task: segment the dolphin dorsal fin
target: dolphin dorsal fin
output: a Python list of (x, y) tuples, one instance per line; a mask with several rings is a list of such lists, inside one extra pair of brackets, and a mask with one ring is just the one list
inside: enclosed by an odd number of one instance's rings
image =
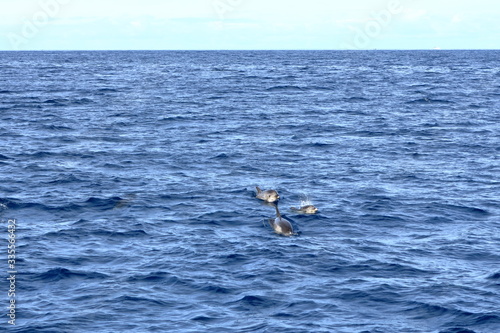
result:
[(258, 187), (260, 186), (256, 186), (257, 193), (261, 193), (263, 191)]

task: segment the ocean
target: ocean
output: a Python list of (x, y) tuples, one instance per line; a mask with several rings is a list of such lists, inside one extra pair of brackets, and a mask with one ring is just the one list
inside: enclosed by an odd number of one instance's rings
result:
[[(431, 51), (190, 51), (0, 52), (0, 216), (2, 223), (2, 329), (14, 332), (183, 332), (500, 333), (500, 51)], [(297, 234), (287, 238), (274, 233), (267, 220), (275, 217), (274, 209), (255, 198), (255, 186), (280, 192), (279, 210), (292, 224)], [(312, 202), (320, 210), (314, 215), (295, 214), (290, 207)], [(9, 257), (8, 246), (15, 245), (15, 257)]]

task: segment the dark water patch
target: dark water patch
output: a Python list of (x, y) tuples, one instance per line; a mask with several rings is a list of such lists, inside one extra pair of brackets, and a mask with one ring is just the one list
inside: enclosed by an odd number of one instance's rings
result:
[(84, 105), (94, 103), (94, 100), (93, 100), (89, 98), (79, 98), (81, 99), (76, 99), (72, 101), (73, 104), (78, 105)]
[(196, 322), (207, 323), (209, 323), (217, 320), (221, 318), (218, 316), (209, 317), (204, 315), (199, 315), (189, 319)]
[(70, 100), (66, 98), (56, 98), (52, 99), (47, 99), (42, 103), (49, 104), (65, 104), (69, 102)]
[(198, 288), (196, 288), (200, 291), (205, 292), (211, 295), (224, 295), (231, 294), (235, 291), (232, 289), (216, 285), (209, 284)]
[(114, 88), (102, 88), (97, 90), (96, 95), (101, 95), (109, 93), (115, 93), (119, 92), (119, 90)]
[(91, 235), (101, 237), (113, 238), (132, 239), (139, 237), (143, 237), (147, 235), (148, 235), (145, 231), (140, 229), (136, 230), (124, 231), (123, 232), (119, 231), (104, 230), (100, 229), (100, 230), (93, 231), (88, 234)]
[(230, 72), (234, 71), (234, 69), (225, 67), (214, 67), (210, 69), (213, 71), (217, 71), (215, 72), (221, 71), (225, 72), (226, 71)]
[[(358, 131), (350, 133), (348, 134), (350, 135), (360, 137), (368, 137), (366, 138), (375, 137), (393, 136), (396, 134), (392, 133), (388, 133), (383, 131), (363, 130), (365, 131)], [(370, 152), (372, 149), (373, 148), (369, 148)]]
[(328, 86), (312, 86), (307, 89), (314, 91), (324, 91), (328, 92), (335, 91), (336, 89), (336, 87), (332, 86), (326, 87)]
[(414, 159), (421, 159), (430, 157), (430, 155), (423, 154), (421, 153), (411, 153), (410, 156)]
[(464, 316), (467, 317), (471, 315), (471, 313), (453, 309), (439, 305), (434, 305), (426, 303), (416, 302), (412, 302), (405, 311), (409, 315), (414, 319), (421, 320), (429, 320), (438, 317), (445, 317), (445, 320), (453, 320), (454, 317), (460, 317)]
[(170, 274), (166, 272), (158, 271), (159, 272), (155, 272), (147, 274), (140, 274), (132, 276), (127, 279), (128, 282), (143, 282), (156, 283), (160, 283), (167, 280), (171, 278)]
[(433, 225), (444, 224), (449, 224), (454, 223), (454, 220), (450, 218), (442, 216), (430, 216), (432, 217), (428, 217), (424, 222), (424, 223), (428, 223)]
[(486, 107), (487, 106), (483, 106), (476, 104), (469, 104), (468, 107), (472, 109), (481, 109)]
[(478, 333), (474, 331), (466, 328), (454, 327), (455, 328), (451, 328), (438, 332), (441, 333)]
[(266, 323), (256, 323), (252, 322), (251, 324), (249, 323), (242, 323), (238, 330), (243, 333), (260, 332), (265, 332), (269, 325)]
[[(88, 257), (64, 257), (59, 256), (51, 258), (51, 262), (56, 263), (62, 265), (66, 267), (71, 266), (84, 266), (92, 262), (94, 262), (94, 258)], [(27, 239), (28, 242), (31, 239)]]
[(84, 202), (83, 207), (94, 208), (92, 209), (97, 208), (100, 210), (106, 210), (113, 209), (118, 205), (122, 203), (124, 199), (120, 197), (116, 196), (115, 197), (105, 198), (91, 197)]
[(430, 121), (428, 122), (424, 122), (420, 124), (421, 127), (428, 128), (441, 128), (442, 126), (441, 124), (435, 121)]
[(321, 306), (315, 301), (306, 300), (302, 301), (296, 301), (289, 303), (285, 308), (289, 311), (296, 312), (311, 311), (319, 308)]
[(439, 319), (439, 321), (447, 323), (443, 326), (468, 327), (498, 325), (500, 324), (500, 319), (499, 315), (474, 313), (440, 305), (434, 305), (426, 303), (413, 302), (405, 312), (416, 320), (434, 320)]
[(441, 99), (426, 98), (422, 98), (420, 99), (413, 100), (411, 101), (407, 101), (406, 104), (451, 104), (456, 103), (453, 101)]
[(24, 156), (28, 156), (31, 158), (41, 158), (39, 159), (45, 158), (49, 158), (53, 156), (57, 156), (59, 154), (55, 152), (45, 151), (38, 151), (38, 152), (30, 154), (23, 154)]
[(361, 207), (363, 209), (371, 211), (385, 210), (390, 207), (394, 205), (399, 205), (402, 203), (392, 198), (384, 195), (384, 191), (381, 189), (371, 189), (367, 188), (369, 189), (364, 189), (358, 192), (356, 195), (357, 198), (362, 197), (365, 201)]
[(34, 280), (39, 280), (45, 282), (57, 282), (62, 280), (71, 279), (93, 280), (97, 279), (98, 280), (102, 280), (108, 278), (108, 275), (96, 272), (92, 272), (72, 271), (68, 269), (62, 268), (55, 268), (47, 271), (43, 273), (37, 274), (32, 274), (34, 275), (30, 278)]
[(469, 313), (462, 311), (454, 311), (453, 315), (454, 319), (442, 326), (452, 327), (452, 333), (456, 330), (460, 331), (463, 330), (466, 332), (470, 331), (474, 332), (468, 328), (470, 327), (478, 327), (479, 332), (496, 332), (498, 327), (500, 327), (500, 318), (498, 315), (488, 314), (481, 314)]
[(58, 125), (45, 125), (42, 127), (46, 130), (51, 131), (70, 131), (75, 130), (74, 128), (66, 126)]
[(57, 176), (57, 179), (46, 182), (46, 184), (53, 185), (67, 184), (74, 183), (78, 183), (85, 182), (85, 181), (77, 177), (73, 174), (62, 174)]
[(491, 215), (491, 213), (486, 210), (480, 208), (465, 206), (448, 205), (445, 208), (449, 209), (479, 217), (487, 217)]
[(126, 281), (129, 283), (150, 284), (164, 288), (173, 288), (180, 293), (187, 291), (192, 292), (196, 289), (193, 285), (193, 281), (189, 279), (180, 278), (167, 272), (160, 271), (146, 274), (136, 274), (127, 278)]
[(429, 88), (433, 86), (429, 84), (417, 83), (419, 84), (412, 84), (408, 86), (411, 88)]
[(104, 168), (115, 169), (119, 170), (120, 169), (126, 169), (127, 167), (125, 165), (112, 163), (106, 163), (101, 166)]
[(304, 89), (298, 86), (290, 85), (277, 85), (279, 86), (275, 86), (264, 89), (269, 92), (300, 92), (304, 91)]
[(487, 277), (487, 279), (492, 280), (500, 280), (500, 272), (495, 272), (497, 273), (494, 273)]
[(29, 202), (23, 202), (22, 200), (11, 198), (6, 198), (4, 199), (0, 199), (0, 203), (1, 203), (6, 206), (10, 209), (17, 210), (21, 210), (33, 208), (40, 210), (49, 210), (53, 207), (39, 203)]
[(262, 170), (257, 166), (248, 165), (244, 165), (239, 168), (243, 171), (250, 172), (256, 172), (260, 170)]
[[(318, 148), (328, 148), (337, 146), (335, 144), (319, 142), (313, 142), (306, 145), (307, 147)], [(296, 157), (299, 157), (301, 155), (296, 155)]]
[(345, 102), (354, 103), (358, 103), (370, 101), (370, 99), (363, 97), (349, 97), (344, 99)]
[(500, 315), (492, 313), (490, 314), (474, 314), (471, 319), (469, 323), (464, 323), (464, 326), (487, 325), (491, 325), (493, 327), (500, 327)]
[(139, 306), (147, 306), (162, 307), (171, 306), (176, 303), (169, 301), (164, 301), (156, 299), (145, 297), (141, 297), (124, 295), (117, 298), (113, 299), (112, 303), (121, 305), (122, 306), (128, 305), (132, 306), (125, 309), (130, 309), (135, 308)]
[(245, 263), (251, 260), (251, 256), (245, 255), (238, 253), (234, 253), (230, 254), (226, 254), (215, 257), (220, 260), (225, 265), (240, 265)]
[(442, 212), (448, 215), (454, 215), (461, 214), (463, 217), (463, 214), (470, 217), (482, 218), (486, 218), (492, 215), (490, 212), (484, 209), (470, 206), (466, 206), (450, 204), (442, 204), (436, 203), (432, 205), (425, 208), (427, 208), (434, 211)]
[(44, 101), (43, 103), (45, 104), (49, 104), (52, 106), (67, 106), (70, 102), (70, 100), (69, 99), (61, 98), (58, 98), (54, 99), (49, 99)]
[(280, 305), (281, 303), (269, 297), (253, 295), (247, 295), (234, 302), (228, 303), (232, 308), (235, 308), (240, 311), (245, 311), (255, 309), (265, 309), (274, 308)]
[(6, 156), (2, 154), (0, 154), (0, 159), (1, 161), (10, 160), (11, 158)]
[(223, 96), (211, 96), (207, 98), (210, 100), (217, 100), (224, 99), (227, 97)]
[(225, 160), (230, 158), (230, 156), (229, 155), (225, 153), (220, 153), (222, 154), (219, 154), (213, 157), (210, 158), (212, 159), (221, 160)]

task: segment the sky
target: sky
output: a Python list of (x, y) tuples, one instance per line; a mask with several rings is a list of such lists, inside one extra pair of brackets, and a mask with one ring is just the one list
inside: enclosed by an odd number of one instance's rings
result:
[(356, 49), (500, 49), (500, 0), (341, 0), (119, 0), (0, 0), (0, 50), (228, 50), (319, 49), (323, 50)]

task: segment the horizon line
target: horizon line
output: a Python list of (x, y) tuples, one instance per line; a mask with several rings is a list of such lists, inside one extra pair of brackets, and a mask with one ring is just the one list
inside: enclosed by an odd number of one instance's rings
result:
[(273, 51), (437, 51), (435, 52), (444, 51), (500, 51), (500, 48), (496, 49), (484, 48), (470, 49), (452, 48), (448, 49), (440, 48), (426, 48), (404, 49), (394, 49), (389, 49), (39, 49), (17, 50), (0, 50), (0, 52), (159, 52), (157, 51), (173, 52), (180, 51), (185, 52), (189, 51), (198, 52), (230, 51), (242, 51), (246, 52), (251, 51), (262, 51), (266, 52)]

